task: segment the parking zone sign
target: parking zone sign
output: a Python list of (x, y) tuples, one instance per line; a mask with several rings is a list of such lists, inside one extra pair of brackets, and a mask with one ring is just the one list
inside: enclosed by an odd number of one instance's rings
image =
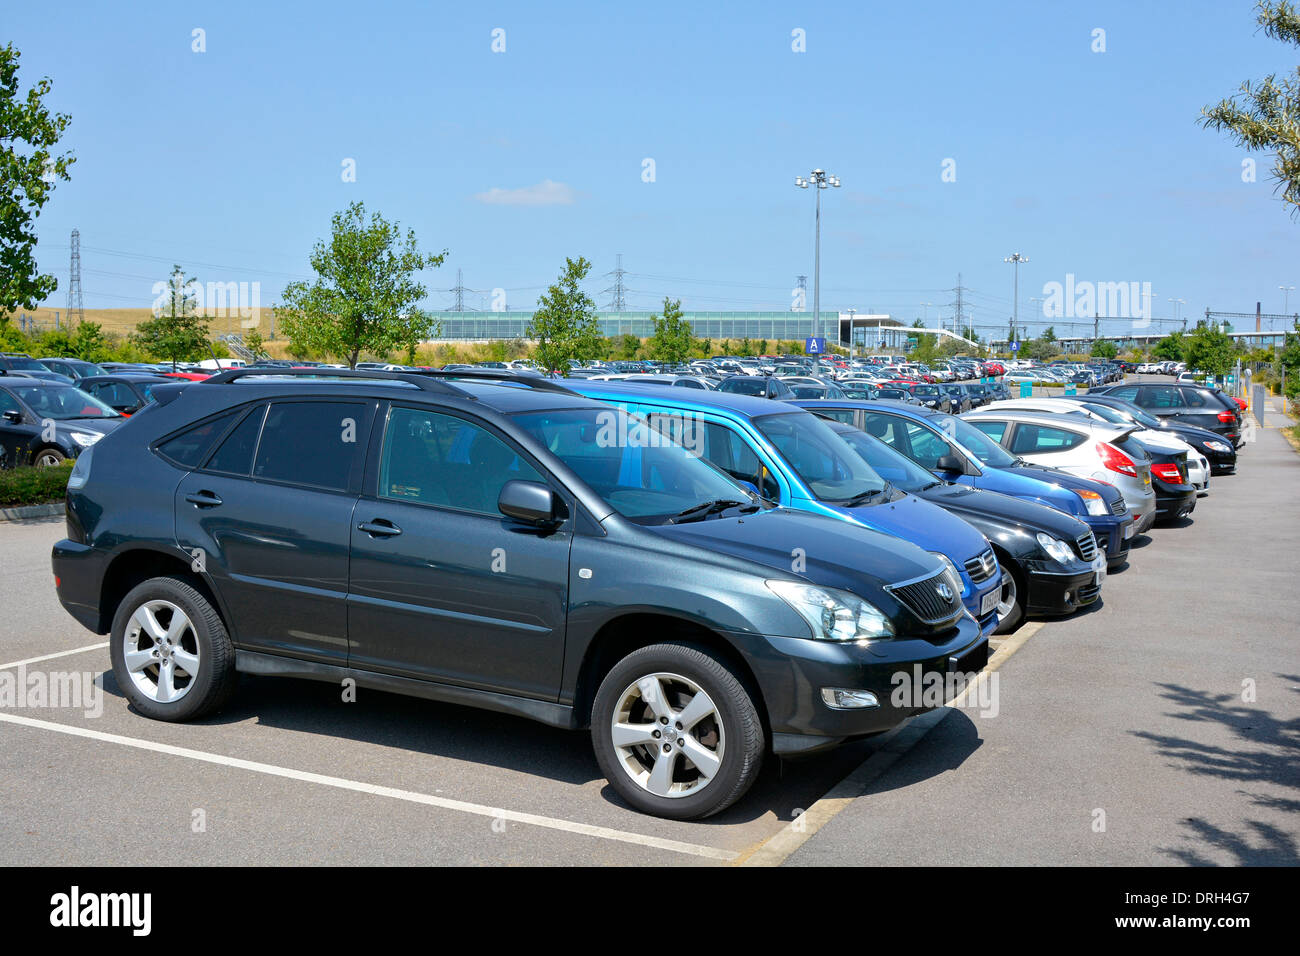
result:
[(809, 355), (819, 355), (824, 353), (826, 348), (826, 342), (825, 338), (819, 337), (810, 337), (805, 340), (805, 353)]

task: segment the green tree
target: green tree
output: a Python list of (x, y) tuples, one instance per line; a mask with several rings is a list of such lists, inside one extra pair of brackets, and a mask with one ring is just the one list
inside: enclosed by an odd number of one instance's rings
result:
[(71, 350), (72, 355), (83, 360), (93, 362), (108, 360), (109, 344), (100, 324), (82, 321), (77, 325), (72, 337)]
[(1040, 335), (1041, 340), (1048, 343), (1055, 343), (1057, 339), (1053, 326), (1048, 326)]
[(1107, 359), (1114, 359), (1118, 354), (1118, 348), (1114, 342), (1107, 340), (1099, 340), (1093, 342), (1090, 354), (1095, 357), (1101, 357)]
[(34, 254), (36, 244), (35, 223), (58, 181), (70, 179), (68, 171), (75, 159), (71, 153), (55, 154), (54, 150), (71, 120), (66, 114), (52, 113), (42, 103), (53, 85), (48, 77), (42, 78), (23, 95), (19, 93), (18, 68), (21, 54), (10, 42), (0, 48), (0, 323), (8, 323), (10, 313), (18, 309), (31, 309), (58, 288), (54, 275), (41, 275)]
[(1208, 326), (1199, 327), (1188, 337), (1185, 353), (1188, 367), (1212, 375), (1223, 375), (1234, 367), (1237, 357), (1235, 345), (1230, 337), (1216, 328)]
[(600, 354), (603, 344), (594, 301), (579, 287), (590, 271), (591, 263), (582, 256), (576, 260), (566, 257), (566, 266), (558, 279), (538, 301), (538, 306), (525, 333), (537, 341), (536, 357), (545, 371), (558, 370), (567, 374), (569, 359), (593, 358)]
[(203, 356), (208, 346), (208, 324), (205, 316), (198, 315), (195, 295), (192, 289), (198, 285), (197, 279), (185, 277), (180, 266), (175, 265), (169, 282), (166, 305), (156, 313), (154, 318), (138, 324), (134, 336), (135, 342), (147, 352), (171, 362), (174, 370), (177, 362), (194, 360)]
[(384, 356), (397, 347), (411, 354), (420, 341), (435, 336), (439, 323), (417, 305), (426, 295), (425, 287), (414, 276), (424, 268), (440, 267), (448, 253), (421, 253), (413, 229), (403, 235), (397, 222), (389, 223), (376, 211), (367, 223), (364, 204), (358, 201), (333, 216), (330, 240), (317, 242), (309, 259), (317, 278), (311, 283), (299, 281), (288, 284), (283, 293), (284, 304), (275, 307), (275, 314), (293, 348), (341, 357), (353, 368), (363, 352)]
[(655, 331), (649, 342), (650, 354), (657, 360), (673, 364), (683, 363), (691, 354), (694, 345), (693, 330), (689, 323), (683, 319), (680, 300), (671, 300), (665, 296), (663, 303), (661, 314), (651, 316)]
[(1186, 337), (1180, 332), (1176, 332), (1159, 340), (1151, 349), (1151, 355), (1154, 360), (1173, 361), (1185, 361), (1186, 347)]
[(255, 360), (264, 356), (264, 343), (259, 329), (254, 328), (243, 335), (244, 344)]
[[(1269, 150), (1274, 152), (1273, 174), (1284, 202), (1290, 206), (1293, 218), (1300, 216), (1300, 66), (1295, 71), (1280, 78), (1273, 72), (1254, 85), (1249, 80), (1243, 83), (1237, 94), (1201, 111), (1200, 124), (1204, 127), (1227, 132), (1236, 144), (1250, 150)], [(1268, 37), (1300, 46), (1300, 16), (1295, 5), (1287, 0), (1261, 0), (1257, 5), (1257, 22)]]

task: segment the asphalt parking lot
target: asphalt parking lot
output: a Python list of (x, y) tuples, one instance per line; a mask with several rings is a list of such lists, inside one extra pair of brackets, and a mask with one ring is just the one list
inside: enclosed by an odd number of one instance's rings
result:
[[(355, 703), (344, 703), (336, 685), (245, 677), (233, 706), (214, 718), (183, 726), (149, 721), (130, 712), (109, 671), (105, 640), (82, 629), (59, 607), (50, 578), (49, 547), (64, 534), (61, 518), (0, 525), (0, 672), (73, 672), (103, 680), (102, 714), (88, 707), (6, 706), (0, 712), (0, 861), (6, 864), (717, 864), (1040, 863), (1046, 864), (1299, 863), (1294, 812), (1300, 808), (1300, 669), (1294, 639), (1300, 596), (1290, 550), (1300, 510), (1294, 491), (1300, 460), (1273, 428), (1245, 447), (1237, 476), (1215, 478), (1191, 519), (1137, 539), (1130, 565), (1107, 580), (1101, 605), (1072, 619), (1025, 627), (997, 655), (997, 716), (952, 707), (932, 715), (918, 728), (784, 766), (769, 760), (759, 784), (737, 807), (701, 823), (670, 822), (641, 815), (623, 806), (602, 779), (586, 737), (498, 714), (362, 690)], [(810, 826), (790, 822), (817, 803)]]

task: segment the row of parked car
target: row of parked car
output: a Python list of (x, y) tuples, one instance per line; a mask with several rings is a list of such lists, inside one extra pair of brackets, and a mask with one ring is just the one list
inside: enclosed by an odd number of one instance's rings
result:
[(1133, 538), (1161, 519), (1188, 515), (1201, 492), (1176, 441), (1202, 442), (1210, 472), (1233, 471), (1236, 448), (1148, 407), (1146, 393), (1079, 396), (1060, 406), (1001, 401), (958, 416), (910, 402), (840, 398), (777, 400), (727, 391), (466, 369), (411, 371), (249, 368), (154, 386), (150, 403), (79, 456), (68, 487), (68, 535), (52, 552), (56, 589), (69, 614), (109, 640), (115, 675), (137, 712), (159, 720), (187, 721), (222, 707), (240, 672), (336, 681), (497, 710), (591, 733), (596, 758), (618, 795), (644, 812), (686, 820), (714, 814), (744, 796), (767, 755), (795, 756), (886, 731), (936, 702), (899, 692), (899, 674), (950, 682), (986, 666), (989, 638), (1030, 616), (1071, 614), (1099, 601), (1107, 574), (1127, 563)]

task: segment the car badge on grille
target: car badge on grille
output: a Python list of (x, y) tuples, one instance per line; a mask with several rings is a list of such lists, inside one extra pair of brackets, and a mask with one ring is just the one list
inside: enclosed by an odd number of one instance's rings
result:
[(941, 582), (936, 586), (936, 594), (945, 601), (951, 601), (953, 597), (953, 592), (949, 585)]

